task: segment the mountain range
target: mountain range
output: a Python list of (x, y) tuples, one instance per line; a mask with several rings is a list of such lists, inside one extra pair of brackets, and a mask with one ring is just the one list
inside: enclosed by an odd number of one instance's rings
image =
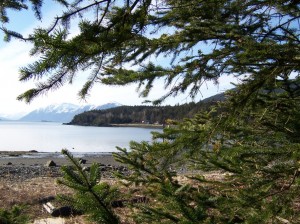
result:
[[(101, 110), (112, 109), (117, 107), (124, 106), (122, 104), (115, 102), (105, 104), (96, 106), (94, 105), (87, 105), (81, 106), (73, 104), (67, 103), (49, 105), (49, 106), (37, 109), (30, 112), (24, 115), (24, 113), (16, 114), (0, 114), (0, 121), (13, 120), (32, 122), (39, 122), (43, 121), (56, 122), (67, 123), (71, 122), (75, 115), (81, 114), (81, 113), (93, 110)], [(201, 101), (201, 102), (205, 104), (214, 101), (221, 101), (225, 99), (224, 92), (216, 95), (209, 97)]]
[(39, 121), (52, 122), (60, 122), (64, 123), (69, 122), (73, 119), (74, 116), (83, 112), (93, 110), (103, 110), (116, 107), (121, 106), (121, 104), (113, 102), (114, 103), (109, 103), (97, 106), (93, 105), (88, 105), (80, 106), (68, 103), (66, 103), (50, 105), (46, 107), (37, 109), (27, 114), (18, 120), (20, 121), (37, 122), (35, 121), (41, 122)]

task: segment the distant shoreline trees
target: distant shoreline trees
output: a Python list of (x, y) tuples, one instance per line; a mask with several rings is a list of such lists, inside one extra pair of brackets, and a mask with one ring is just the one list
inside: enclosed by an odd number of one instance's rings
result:
[(218, 103), (215, 101), (204, 101), (206, 102), (192, 103), (174, 106), (120, 106), (120, 107), (103, 110), (97, 110), (87, 111), (77, 115), (68, 124), (76, 125), (91, 126), (109, 126), (115, 124), (156, 124), (165, 125), (167, 120), (181, 121), (185, 118), (190, 118), (200, 111), (208, 110), (212, 106)]

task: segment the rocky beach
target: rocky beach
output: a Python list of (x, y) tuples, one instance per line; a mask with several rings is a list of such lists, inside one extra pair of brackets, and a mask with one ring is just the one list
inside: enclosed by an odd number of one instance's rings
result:
[[(43, 209), (42, 202), (44, 199), (53, 198), (60, 194), (68, 194), (71, 190), (63, 186), (57, 184), (56, 180), (62, 176), (60, 169), (62, 165), (70, 165), (70, 162), (59, 153), (55, 153), (23, 152), (0, 151), (0, 193), (1, 209), (9, 209), (15, 205), (26, 205), (25, 213), (29, 214), (33, 218), (46, 218), (51, 216), (48, 212)], [(125, 167), (115, 161), (111, 153), (102, 154), (102, 153), (88, 154), (80, 153), (73, 156), (81, 160), (83, 166), (88, 167), (93, 163), (99, 163), (103, 180), (111, 182), (115, 181), (113, 177), (113, 172), (117, 170), (124, 172), (128, 171)], [(66, 223), (83, 223), (80, 217), (68, 217)]]
[[(28, 152), (18, 152), (2, 151), (0, 154), (0, 178), (2, 181), (7, 180), (12, 180), (21, 181), (33, 178), (40, 177), (56, 177), (61, 176), (60, 167), (64, 165), (70, 165), (70, 162), (59, 153), (50, 153)], [(103, 171), (103, 175), (107, 177), (108, 176), (107, 172), (117, 170), (121, 170), (126, 169), (115, 161), (111, 153), (102, 154), (104, 153), (87, 154), (81, 153), (79, 154), (74, 154), (74, 157), (83, 161), (82, 165), (88, 167), (92, 164), (96, 163), (100, 164), (100, 170)]]

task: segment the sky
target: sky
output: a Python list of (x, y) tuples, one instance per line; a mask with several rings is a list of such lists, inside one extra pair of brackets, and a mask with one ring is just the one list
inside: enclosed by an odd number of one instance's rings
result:
[[(45, 107), (52, 104), (71, 103), (78, 105), (90, 104), (99, 105), (111, 102), (117, 102), (126, 105), (141, 105), (145, 98), (140, 98), (136, 88), (138, 86), (133, 84), (122, 87), (107, 86), (96, 84), (91, 92), (89, 97), (84, 101), (80, 100), (77, 94), (83, 84), (87, 74), (83, 72), (80, 74), (72, 85), (66, 85), (59, 89), (42, 96), (35, 98), (29, 105), (16, 99), (18, 95), (35, 86), (33, 81), (23, 82), (19, 82), (19, 69), (34, 61), (34, 58), (29, 55), (31, 45), (22, 41), (14, 40), (7, 43), (3, 41), (3, 34), (0, 32), (0, 117), (4, 117), (17, 118), (38, 108)], [(6, 28), (17, 31), (25, 36), (31, 32), (34, 27), (48, 27), (53, 21), (54, 16), (58, 15), (59, 10), (56, 6), (47, 2), (43, 11), (43, 18), (42, 22), (38, 22), (34, 17), (30, 11), (14, 12), (9, 12), (10, 21)], [(219, 79), (219, 85), (215, 85), (211, 82), (207, 82), (202, 86), (201, 91), (195, 99), (197, 101), (222, 92), (233, 87), (231, 83), (237, 80), (232, 76), (224, 76)], [(157, 99), (165, 93), (163, 80), (156, 82), (152, 91), (147, 99), (152, 100)], [(187, 103), (193, 100), (186, 95), (183, 94), (176, 97), (171, 97), (163, 104), (171, 105)]]

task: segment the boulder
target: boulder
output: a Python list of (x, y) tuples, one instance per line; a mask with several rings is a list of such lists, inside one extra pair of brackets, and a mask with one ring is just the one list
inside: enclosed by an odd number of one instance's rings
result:
[(48, 162), (44, 165), (47, 167), (55, 167), (56, 165), (56, 163), (52, 160), (48, 160), (50, 161), (46, 161)]
[(79, 159), (79, 163), (82, 164), (86, 164), (87, 160), (85, 159)]

